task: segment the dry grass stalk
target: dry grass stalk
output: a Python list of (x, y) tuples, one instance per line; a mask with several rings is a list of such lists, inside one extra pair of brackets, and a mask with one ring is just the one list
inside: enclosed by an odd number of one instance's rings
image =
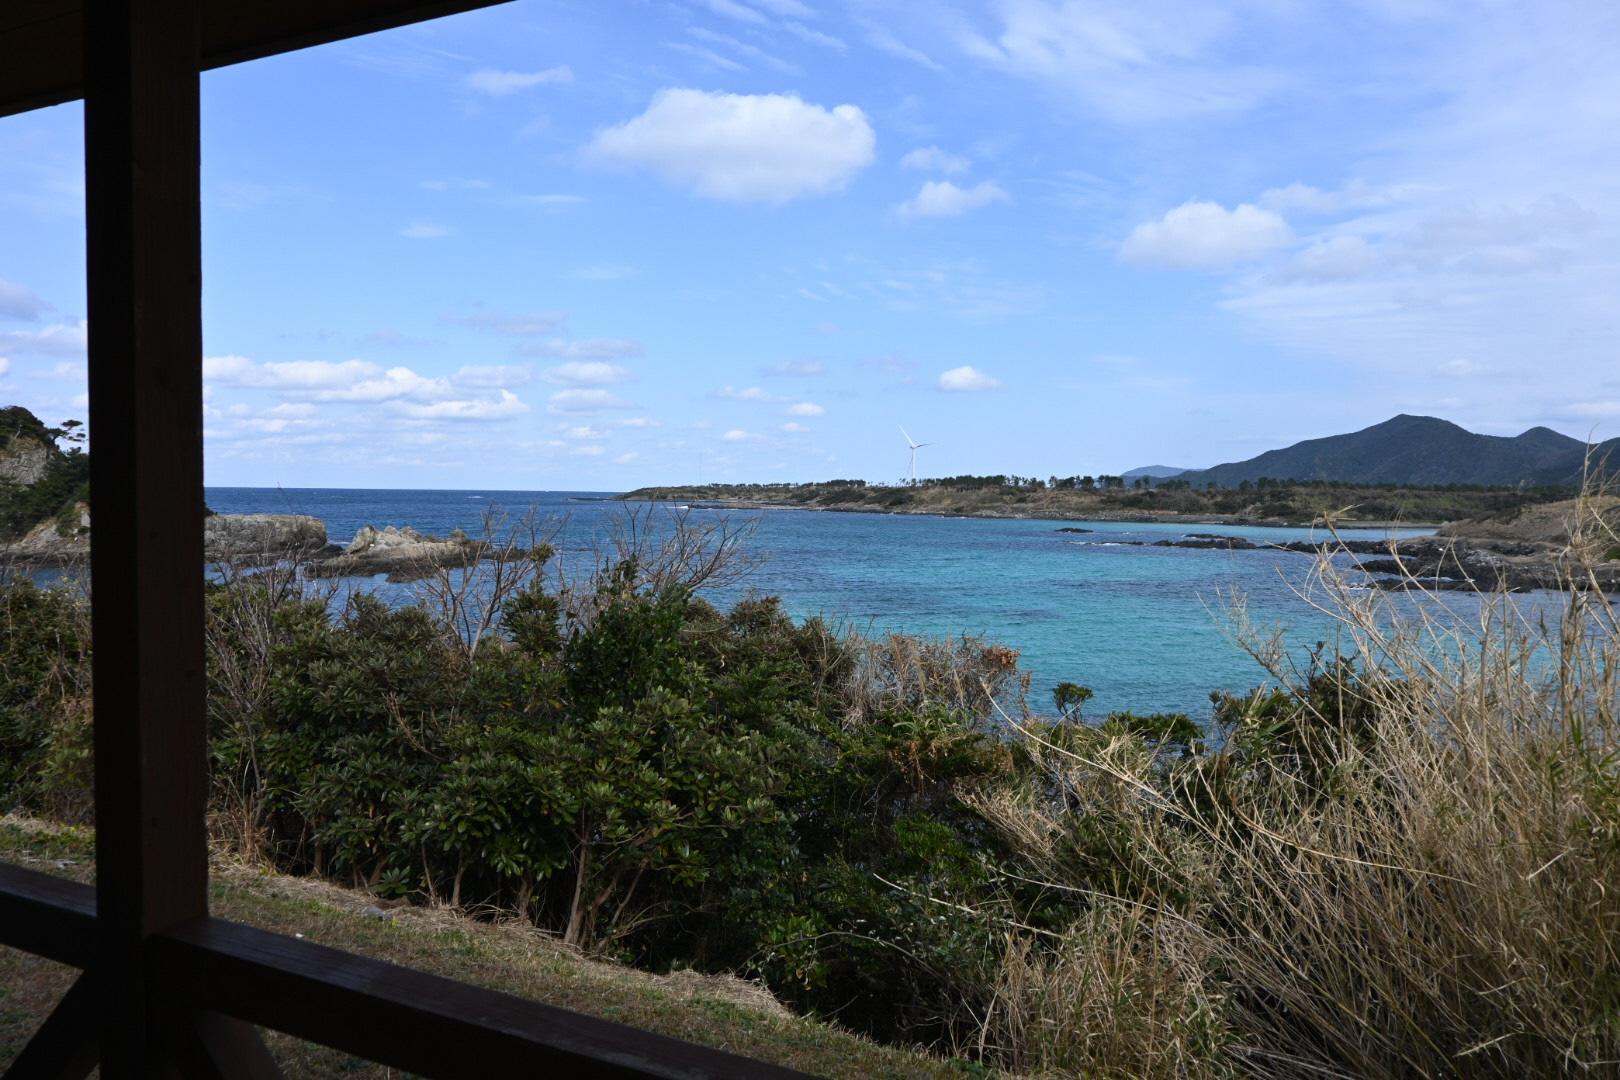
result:
[[(1314, 715), (1320, 773), (1308, 781), (1283, 758), (1245, 760), (1242, 739), (1200, 760), (1171, 761), (1141, 745), (1088, 733), (1066, 740), (1024, 724), (1031, 751), (1045, 763), (1049, 790), (1038, 794), (978, 793), (977, 805), (1051, 886), (1073, 892), (1078, 914), (1065, 948), (1012, 944), (985, 1041), (1021, 1067), (1085, 1075), (1448, 1076), (1613, 1075), (1620, 1071), (1620, 735), (1616, 710), (1620, 641), (1613, 602), (1581, 581), (1583, 553), (1599, 547), (1578, 531), (1600, 515), (1579, 516), (1556, 618), (1505, 594), (1489, 595), (1370, 592), (1326, 557), (1318, 565), (1309, 596), (1340, 621), (1344, 653), (1355, 657), (1363, 676), (1343, 689), (1366, 700), (1362, 727)], [(1080, 833), (1095, 836), (1116, 858), (1109, 875), (1074, 860), (1073, 844)], [(1285, 685), (1297, 677), (1271, 641), (1250, 639), (1255, 653)], [(1208, 1026), (1176, 1027), (1186, 1017), (1208, 1018)]]

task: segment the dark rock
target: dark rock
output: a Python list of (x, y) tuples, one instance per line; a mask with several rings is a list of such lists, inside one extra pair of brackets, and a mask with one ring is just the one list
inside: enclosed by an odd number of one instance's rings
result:
[(1220, 536), (1209, 534), (1190, 534), (1186, 538), (1175, 540), (1168, 539), (1154, 542), (1152, 546), (1199, 549), (1252, 550), (1262, 547), (1242, 537)]
[(1059, 533), (1065, 533), (1084, 534), (1093, 532), (1093, 530), (1079, 527), (1061, 527), (1054, 530)]

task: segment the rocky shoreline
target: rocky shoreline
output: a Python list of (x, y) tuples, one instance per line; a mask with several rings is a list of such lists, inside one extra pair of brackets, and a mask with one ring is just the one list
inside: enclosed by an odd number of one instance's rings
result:
[[(286, 563), (296, 564), (310, 577), (324, 578), (387, 575), (390, 582), (418, 580), (446, 568), (463, 568), (476, 563), (488, 553), (489, 544), (470, 539), (458, 529), (447, 538), (424, 535), (409, 527), (362, 527), (347, 547), (329, 543), (325, 523), (307, 515), (267, 514), (224, 515), (211, 514), (204, 521), (204, 557), (208, 563), (255, 567)], [(28, 569), (60, 568), (86, 565), (90, 556), (88, 507), (79, 504), (71, 518), (63, 516), (39, 524), (18, 540), (0, 546), (0, 562)]]
[[(1004, 509), (973, 511), (946, 511), (930, 508), (859, 506), (829, 506), (779, 502), (764, 500), (728, 499), (724, 500), (697, 500), (677, 504), (675, 509), (728, 511), (799, 511), (829, 513), (876, 513), (893, 515), (992, 520), (1076, 520), (1073, 511), (1040, 509), (1026, 510)], [(1320, 523), (1309, 520), (1291, 520), (1208, 513), (1187, 514), (1167, 511), (1154, 513), (1107, 511), (1085, 513), (1083, 520), (1130, 524), (1168, 524), (1281, 528), (1307, 528)], [(1440, 522), (1384, 520), (1351, 520), (1344, 522), (1346, 527), (1361, 529), (1420, 528), (1439, 528)], [(662, 504), (677, 502), (672, 497), (642, 500)]]
[(1374, 555), (1382, 557), (1357, 560), (1356, 569), (1371, 575), (1370, 586), (1386, 590), (1424, 589), (1446, 591), (1505, 591), (1560, 590), (1571, 587), (1620, 594), (1620, 559), (1581, 560), (1565, 544), (1494, 539), (1477, 540), (1454, 537), (1420, 537), (1395, 540), (1357, 540), (1257, 542), (1241, 537), (1191, 532), (1181, 538), (1156, 541), (1111, 541), (1123, 545), (1234, 551), (1284, 551), (1315, 556), (1325, 554)]

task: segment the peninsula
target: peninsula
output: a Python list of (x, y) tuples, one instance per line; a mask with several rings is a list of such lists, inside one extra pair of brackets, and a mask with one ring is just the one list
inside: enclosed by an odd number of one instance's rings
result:
[(1511, 517), (1526, 507), (1569, 498), (1573, 490), (1561, 487), (1483, 488), (1469, 486), (1413, 487), (1317, 481), (1246, 480), (1235, 487), (1199, 490), (1172, 480), (1128, 485), (1120, 477), (1028, 478), (997, 475), (944, 478), (906, 486), (873, 485), (856, 479), (797, 484), (718, 484), (638, 488), (619, 497), (627, 501), (666, 502), (715, 509), (795, 509), (1002, 518), (1291, 526), (1307, 526), (1326, 517), (1360, 526), (1430, 527), (1461, 519)]

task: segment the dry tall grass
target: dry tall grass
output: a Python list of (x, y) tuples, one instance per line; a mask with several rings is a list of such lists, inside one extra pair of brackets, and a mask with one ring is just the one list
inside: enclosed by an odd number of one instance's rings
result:
[[(1478, 596), (1462, 618), (1455, 593), (1408, 600), (1360, 589), (1324, 559), (1312, 594), (1339, 619), (1360, 677), (1337, 680), (1338, 702), (1322, 686), (1297, 688), (1302, 707), (1285, 728), (1257, 702), (1241, 710), (1223, 748), (1177, 759), (1132, 739), (1018, 721), (1031, 752), (1046, 765), (1042, 792), (980, 792), (974, 799), (1050, 888), (1071, 893), (1079, 916), (1060, 940), (1014, 934), (985, 1034), (986, 1048), (1020, 1069), (1086, 1075), (1344, 1077), (1620, 1075), (1620, 727), (1617, 722), (1620, 633), (1612, 600), (1579, 586), (1580, 561), (1572, 561), (1560, 618), (1533, 618), (1509, 595)], [(1293, 677), (1278, 654), (1256, 646), (1281, 682)]]

